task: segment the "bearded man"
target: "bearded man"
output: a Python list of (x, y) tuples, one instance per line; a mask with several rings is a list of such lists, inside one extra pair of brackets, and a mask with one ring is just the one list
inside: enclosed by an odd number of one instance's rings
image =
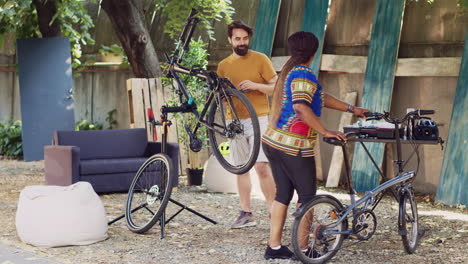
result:
[[(220, 62), (216, 73), (221, 77), (229, 79), (237, 89), (243, 91), (255, 109), (259, 120), (260, 128), (262, 134), (266, 130), (268, 123), (269, 104), (268, 95), (272, 94), (277, 79), (277, 75), (270, 60), (265, 54), (248, 49), (253, 33), (253, 29), (249, 26), (241, 21), (235, 21), (228, 25), (228, 40), (232, 47), (232, 54)], [(251, 209), (251, 188), (250, 172), (245, 173), (237, 176), (237, 186), (241, 208), (239, 216), (234, 223), (231, 228), (240, 228), (256, 226), (256, 222)], [(275, 196), (276, 188), (269, 166), (268, 161), (260, 145), (260, 151), (254, 167), (259, 178), (259, 183), (269, 209)], [(248, 143), (253, 144), (253, 131), (244, 131), (250, 134), (251, 139)], [(231, 152), (236, 151), (231, 149)]]

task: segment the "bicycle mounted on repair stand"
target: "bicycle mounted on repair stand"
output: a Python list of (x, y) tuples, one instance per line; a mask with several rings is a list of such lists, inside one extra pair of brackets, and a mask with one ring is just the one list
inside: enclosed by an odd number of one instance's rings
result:
[[(214, 72), (209, 72), (195, 64), (190, 70), (180, 64), (185, 53), (189, 48), (189, 44), (196, 26), (199, 21), (196, 10), (192, 9), (175, 51), (171, 56), (165, 54), (169, 65), (167, 77), (172, 78), (176, 81), (178, 88), (176, 92), (179, 97), (181, 112), (194, 114), (198, 120), (194, 128), (184, 125), (190, 139), (190, 149), (195, 152), (200, 151), (203, 143), (197, 136), (197, 132), (201, 125), (206, 127), (212, 151), (217, 159), (224, 168), (234, 174), (242, 174), (248, 172), (254, 165), (258, 156), (260, 145), (260, 129), (256, 112), (247, 97), (240, 91), (227, 79), (221, 78)], [(179, 74), (184, 74), (198, 77), (206, 80), (209, 93), (201, 113), (197, 112), (197, 105), (188, 93)], [(247, 141), (248, 136), (245, 132), (248, 127), (252, 127), (254, 141), (251, 148), (244, 145)], [(229, 148), (227, 151), (222, 149), (224, 147)]]
[[(251, 169), (257, 159), (260, 143), (260, 130), (256, 113), (246, 96), (235, 88), (227, 79), (219, 78), (215, 72), (209, 72), (195, 65), (190, 70), (180, 65), (184, 54), (189, 48), (189, 44), (199, 18), (195, 17), (197, 11), (192, 9), (179, 40), (175, 51), (172, 56), (166, 55), (169, 65), (167, 76), (174, 79), (178, 85), (177, 93), (181, 104), (177, 106), (161, 106), (161, 121), (156, 121), (152, 113), (148, 114), (149, 122), (154, 126), (162, 126), (162, 152), (149, 158), (140, 168), (134, 178), (130, 187), (127, 200), (125, 216), (128, 228), (132, 231), (138, 233), (144, 233), (159, 221), (161, 228), (161, 237), (164, 237), (164, 226), (179, 213), (185, 209), (215, 224), (216, 222), (178, 202), (170, 199), (174, 178), (178, 172), (174, 171), (172, 160), (166, 155), (167, 139), (167, 127), (172, 124), (168, 119), (168, 113), (193, 113), (198, 121), (193, 129), (185, 125), (190, 139), (190, 149), (195, 152), (200, 151), (203, 143), (197, 136), (197, 132), (201, 125), (207, 127), (209, 138), (213, 153), (224, 168), (232, 173), (241, 174)], [(189, 75), (204, 79), (210, 92), (201, 114), (197, 110), (197, 105), (188, 93), (179, 74)], [(239, 142), (246, 142), (245, 127), (252, 127), (253, 131), (254, 141), (251, 148), (239, 147), (231, 148), (228, 155), (220, 149), (220, 145), (227, 145), (233, 141), (240, 146)], [(182, 208), (166, 221), (165, 216), (165, 210), (169, 200)], [(239, 116), (240, 112), (248, 114), (249, 118), (240, 120)]]
[[(438, 137), (433, 140), (415, 140), (411, 138), (401, 139), (400, 128), (409, 120), (426, 119), (420, 115), (434, 114), (434, 110), (417, 110), (409, 112), (403, 119), (395, 118), (391, 119), (388, 112), (380, 113), (364, 113), (368, 119), (378, 120), (382, 119), (394, 125), (394, 139), (376, 139), (363, 137), (359, 132), (352, 132), (346, 133), (349, 142), (360, 142), (367, 154), (385, 182), (365, 194), (356, 202), (355, 193), (351, 182), (349, 161), (345, 146), (347, 142), (342, 141), (335, 138), (323, 138), (328, 143), (342, 147), (345, 163), (346, 177), (351, 203), (350, 205), (344, 205), (337, 199), (330, 195), (318, 195), (302, 206), (293, 214), (295, 218), (292, 233), (292, 242), (295, 254), (302, 262), (311, 264), (324, 263), (331, 259), (339, 250), (345, 238), (351, 238), (361, 240), (369, 240), (376, 230), (377, 220), (374, 210), (386, 193), (390, 193), (399, 204), (398, 227), (398, 232), (401, 237), (406, 252), (410, 254), (416, 250), (419, 238), (418, 217), (416, 204), (413, 191), (413, 181), (416, 175), (415, 171), (404, 171), (405, 166), (415, 152), (418, 157), (419, 164), (418, 144), (443, 144), (442, 139)], [(380, 169), (363, 142), (396, 143), (398, 174), (392, 179), (388, 180)], [(402, 158), (402, 144), (412, 144), (414, 148), (406, 163)], [(349, 228), (348, 220), (352, 220), (352, 227)]]

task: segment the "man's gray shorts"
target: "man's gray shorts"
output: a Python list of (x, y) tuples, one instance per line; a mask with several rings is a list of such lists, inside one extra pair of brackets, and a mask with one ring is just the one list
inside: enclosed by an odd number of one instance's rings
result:
[[(250, 157), (249, 153), (253, 150), (254, 133), (251, 120), (252, 119), (242, 119), (240, 120), (244, 127), (244, 136), (237, 138), (229, 140), (230, 148), (230, 154), (229, 160), (232, 160), (233, 165), (238, 165), (242, 164), (246, 162), (246, 158)], [(258, 118), (260, 129), (260, 137), (264, 133), (268, 125), (268, 116), (262, 116)], [(259, 154), (256, 162), (269, 162), (263, 151), (261, 141), (260, 144)]]

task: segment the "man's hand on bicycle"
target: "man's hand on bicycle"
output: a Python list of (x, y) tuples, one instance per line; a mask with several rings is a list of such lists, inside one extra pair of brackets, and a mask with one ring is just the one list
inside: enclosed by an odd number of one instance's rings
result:
[(325, 138), (336, 138), (343, 141), (347, 141), (346, 135), (343, 133), (338, 131), (330, 130), (325, 130), (327, 131), (323, 134), (321, 135)]
[(240, 83), (238, 89), (242, 91), (249, 91), (256, 90), (256, 87), (258, 84), (249, 80), (245, 80), (241, 82)]

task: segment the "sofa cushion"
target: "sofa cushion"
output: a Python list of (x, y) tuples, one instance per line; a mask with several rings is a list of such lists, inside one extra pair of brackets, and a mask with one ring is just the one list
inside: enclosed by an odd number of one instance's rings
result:
[(147, 133), (145, 129), (141, 128), (142, 129), (126, 129), (104, 130), (76, 131), (56, 131), (54, 137), (54, 141), (56, 145), (76, 146), (80, 148), (80, 160), (114, 158), (143, 157), (145, 154), (148, 141), (147, 140)]
[(133, 172), (137, 172), (140, 167), (147, 159), (143, 157), (141, 158), (130, 158), (108, 159), (82, 160), (80, 164), (80, 175), (105, 174), (122, 173)]

